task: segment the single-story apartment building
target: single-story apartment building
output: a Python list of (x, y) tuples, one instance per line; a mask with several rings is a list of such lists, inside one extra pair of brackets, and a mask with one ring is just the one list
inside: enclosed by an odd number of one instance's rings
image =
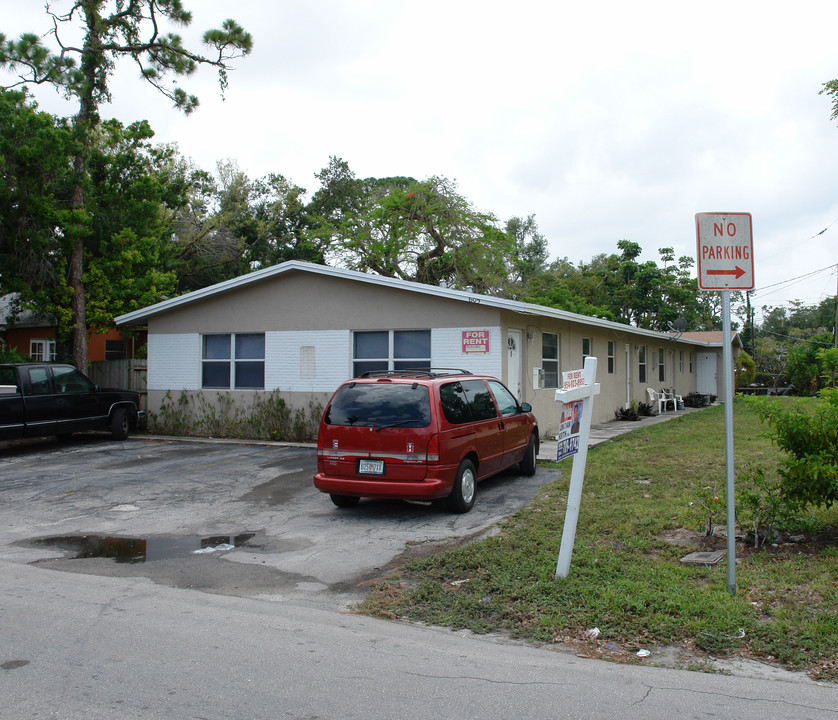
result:
[(148, 325), (148, 410), (158, 411), (167, 393), (200, 392), (209, 402), (225, 392), (248, 403), (255, 393), (277, 390), (290, 406), (306, 406), (312, 399), (323, 404), (342, 381), (368, 370), (420, 367), (458, 368), (499, 377), (521, 401), (531, 403), (544, 434), (556, 433), (560, 408), (553, 398), (565, 372), (582, 368), (585, 355), (596, 355), (601, 393), (595, 400), (593, 423), (613, 419), (615, 410), (636, 401), (648, 401), (647, 389), (673, 388), (678, 395), (695, 391), (722, 395), (720, 340), (662, 333), (528, 303), (298, 261), (288, 261), (117, 317), (117, 325)]

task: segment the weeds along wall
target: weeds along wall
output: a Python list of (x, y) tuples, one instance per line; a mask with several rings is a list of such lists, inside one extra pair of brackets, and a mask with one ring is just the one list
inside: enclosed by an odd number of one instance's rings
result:
[(310, 398), (305, 404), (292, 406), (277, 390), (268, 392), (253, 392), (249, 401), (245, 401), (229, 392), (220, 392), (214, 395), (206, 392), (166, 391), (160, 400), (158, 409), (148, 413), (148, 430), (153, 433), (166, 435), (181, 436), (257, 439), (292, 442), (316, 442), (319, 423), (325, 404)]

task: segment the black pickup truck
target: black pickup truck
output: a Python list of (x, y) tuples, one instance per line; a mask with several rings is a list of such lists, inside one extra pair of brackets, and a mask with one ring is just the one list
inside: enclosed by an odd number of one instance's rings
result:
[(101, 389), (73, 366), (60, 364), (0, 364), (0, 440), (49, 435), (65, 436), (74, 432), (94, 430), (110, 430), (113, 439), (124, 440), (131, 429), (136, 429), (143, 415), (138, 392), (113, 389)]

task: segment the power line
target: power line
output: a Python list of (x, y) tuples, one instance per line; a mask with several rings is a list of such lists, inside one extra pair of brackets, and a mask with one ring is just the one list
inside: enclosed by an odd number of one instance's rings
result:
[(794, 340), (798, 342), (806, 342), (811, 344), (820, 345), (831, 347), (833, 343), (831, 342), (825, 342), (813, 340), (807, 338), (803, 338), (786, 335), (761, 328), (754, 328), (755, 335), (768, 334), (773, 335), (773, 336), (785, 339)]
[(809, 278), (823, 272), (831, 271), (838, 267), (838, 263), (813, 271), (806, 274), (768, 285), (756, 289), (752, 292), (756, 294), (765, 290), (779, 286), (786, 285)]

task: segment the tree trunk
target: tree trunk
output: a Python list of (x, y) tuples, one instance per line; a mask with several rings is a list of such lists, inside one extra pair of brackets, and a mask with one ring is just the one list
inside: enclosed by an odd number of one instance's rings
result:
[[(85, 211), (85, 187), (94, 124), (98, 124), (96, 95), (97, 75), (102, 63), (99, 8), (101, 0), (87, 0), (83, 5), (87, 30), (81, 61), (81, 69), (84, 79), (79, 98), (79, 110), (75, 118), (76, 129), (80, 134), (81, 150), (74, 159), (74, 170), (76, 181), (71, 206), (74, 211)], [(73, 362), (82, 372), (86, 372), (88, 359), (85, 287), (82, 281), (85, 237), (88, 228), (79, 224), (76, 228), (70, 258), (68, 278), (72, 293), (71, 303)]]
[[(71, 332), (73, 364), (83, 372), (87, 371), (87, 332), (85, 291), (82, 279), (83, 269), (85, 227), (78, 225), (74, 229), (73, 247), (70, 254), (68, 272), (68, 280), (71, 290), (71, 318), (72, 325)], [(84, 193), (83, 180), (86, 169), (86, 158), (79, 154), (74, 160), (74, 170), (77, 176), (75, 189), (73, 195), (71, 206), (74, 210), (84, 210)], [(86, 117), (80, 112), (82, 118), (86, 123)], [(86, 110), (86, 105), (83, 101), (82, 108)]]
[(88, 359), (85, 290), (82, 282), (83, 264), (83, 241), (80, 236), (76, 241), (71, 254), (69, 272), (69, 283), (72, 290), (71, 302), (72, 332), (73, 364), (83, 372), (87, 370)]

